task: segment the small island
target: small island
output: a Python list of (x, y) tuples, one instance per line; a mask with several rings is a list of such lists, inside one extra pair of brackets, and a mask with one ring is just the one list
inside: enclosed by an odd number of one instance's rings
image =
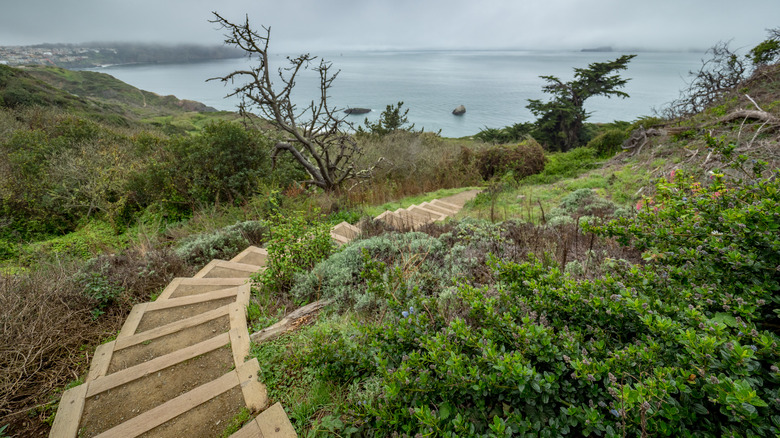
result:
[(371, 109), (365, 108), (348, 108), (344, 110), (345, 113), (349, 115), (358, 115), (365, 114), (371, 112)]

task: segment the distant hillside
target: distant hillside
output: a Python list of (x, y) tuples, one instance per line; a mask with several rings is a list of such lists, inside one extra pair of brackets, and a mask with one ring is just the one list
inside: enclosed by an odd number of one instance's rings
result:
[(228, 47), (220, 46), (178, 45), (163, 45), (124, 43), (90, 43), (82, 45), (71, 45), (67, 44), (0, 47), (0, 64), (12, 65), (30, 65), (34, 64), (53, 65), (68, 68), (84, 68), (104, 65), (150, 63), (177, 63), (198, 62), (218, 59), (237, 58), (244, 55), (243, 51)]
[(121, 126), (142, 125), (151, 125), (159, 128), (168, 133), (181, 133), (196, 130), (208, 119), (225, 118), (231, 119), (238, 116), (229, 112), (220, 112), (199, 102), (179, 99), (173, 95), (163, 96), (136, 88), (107, 74), (88, 71), (75, 71), (53, 66), (27, 66), (18, 68), (0, 65), (0, 107), (15, 108), (30, 106), (51, 106), (75, 112), (93, 120)]

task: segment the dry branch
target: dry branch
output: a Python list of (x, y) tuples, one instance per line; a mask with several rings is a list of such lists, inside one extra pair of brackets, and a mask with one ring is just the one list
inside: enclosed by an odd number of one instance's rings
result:
[(780, 119), (767, 112), (763, 111), (755, 110), (737, 110), (719, 119), (717, 123), (726, 123), (738, 119), (753, 119), (769, 123), (776, 124), (780, 123)]
[(328, 300), (321, 300), (311, 303), (292, 312), (276, 323), (270, 326), (252, 334), (250, 338), (253, 343), (258, 343), (272, 340), (284, 334), (295, 330), (299, 327), (304, 324), (320, 311), (320, 310), (331, 302)]

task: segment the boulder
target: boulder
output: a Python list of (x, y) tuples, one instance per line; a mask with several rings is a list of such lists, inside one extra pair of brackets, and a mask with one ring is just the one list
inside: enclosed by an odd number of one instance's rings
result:
[(348, 108), (344, 110), (344, 112), (351, 115), (352, 114), (365, 114), (371, 112), (371, 109), (363, 108)]
[(455, 115), (461, 115), (465, 113), (466, 111), (466, 110), (465, 106), (461, 105), (460, 105), (452, 111), (452, 114)]

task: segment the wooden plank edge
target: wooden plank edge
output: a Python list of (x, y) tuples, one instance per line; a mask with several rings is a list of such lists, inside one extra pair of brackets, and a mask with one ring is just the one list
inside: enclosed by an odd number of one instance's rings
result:
[(92, 381), (88, 389), (87, 398), (144, 377), (155, 372), (186, 361), (203, 354), (213, 351), (226, 345), (230, 341), (230, 337), (229, 333), (223, 333), (205, 341), (184, 348), (125, 369), (99, 379)]
[(196, 274), (192, 278), (203, 278), (214, 269), (219, 267), (223, 268), (252, 273), (256, 272), (264, 267), (261, 266), (215, 259), (210, 262)]
[(162, 300), (169, 299), (172, 293), (181, 285), (182, 280), (181, 276), (173, 279), (157, 298), (157, 300)]
[(248, 332), (244, 329), (238, 328), (232, 328), (229, 333), (234, 366), (237, 366), (243, 364), (250, 351), (250, 340)]
[(245, 403), (248, 409), (252, 412), (260, 412), (268, 407), (268, 403), (267, 390), (265, 385), (259, 381), (259, 363), (255, 357), (249, 361), (243, 363), (237, 367), (236, 372), (237, 372), (241, 383), (240, 384)]
[(247, 282), (247, 279), (243, 278), (183, 278), (179, 277), (174, 279), (155, 301), (165, 300), (179, 298), (173, 296), (181, 287), (192, 286), (206, 286), (210, 288), (204, 291), (184, 296), (198, 295), (208, 293), (233, 287), (237, 287)]
[[(87, 382), (105, 376), (107, 372), (113, 356), (114, 350), (115, 352), (117, 340), (99, 345), (96, 349), (93, 356), (87, 378)], [(131, 338), (123, 338), (127, 340)]]
[(257, 416), (255, 420), (259, 427), (262, 438), (297, 438), (297, 434), (281, 404), (278, 402)]
[(241, 286), (240, 285), (238, 292), (236, 296), (236, 303), (240, 304), (244, 309), (249, 305), (251, 296), (251, 290), (252, 284), (247, 283)]
[(268, 255), (267, 249), (258, 247), (253, 245), (251, 245), (248, 247), (239, 254), (230, 260), (232, 262), (243, 263), (239, 261), (251, 253), (256, 253), (264, 255), (267, 259)]
[(139, 436), (216, 397), (232, 389), (241, 383), (238, 372), (234, 370), (212, 381), (202, 385), (188, 392), (166, 402), (100, 434), (95, 438), (126, 438)]
[(187, 297), (173, 298), (167, 300), (150, 302), (144, 311), (151, 311), (160, 310), (189, 305), (228, 298), (237, 296), (241, 291), (242, 286), (238, 286), (202, 294), (186, 296)]
[(68, 390), (64, 392), (59, 404), (49, 436), (51, 438), (75, 438), (78, 434), (80, 422), (86, 400), (86, 394), (88, 389), (89, 383), (85, 383)]
[(133, 306), (131, 311), (117, 336), (117, 340), (127, 337), (132, 336), (135, 332), (147, 307), (150, 303), (146, 302)]
[(118, 340), (114, 346), (114, 351), (120, 350), (162, 337), (168, 335), (220, 318), (229, 314), (229, 304), (213, 310), (181, 320), (177, 321)]

